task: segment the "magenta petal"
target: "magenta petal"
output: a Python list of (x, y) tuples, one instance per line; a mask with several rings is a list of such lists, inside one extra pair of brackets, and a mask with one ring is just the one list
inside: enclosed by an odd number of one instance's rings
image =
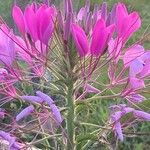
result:
[(37, 30), (37, 21), (35, 13), (32, 8), (33, 7), (30, 6), (26, 7), (25, 12), (24, 16), (25, 14), (26, 25), (27, 23), (27, 28), (28, 32), (34, 41), (36, 41), (38, 39)]
[(128, 27), (126, 31), (123, 36), (123, 40), (127, 41), (127, 39), (131, 37), (133, 33), (137, 31), (141, 26), (141, 21), (139, 16), (137, 12), (134, 12), (129, 15), (126, 23), (128, 24)]
[(73, 38), (76, 46), (79, 53), (80, 57), (83, 57), (87, 55), (89, 51), (89, 48), (88, 41), (87, 37), (85, 33), (81, 27), (75, 24), (72, 24), (72, 32), (71, 30)]
[(13, 9), (12, 15), (15, 22), (19, 29), (22, 34), (25, 34), (25, 27), (24, 18), (23, 14), (21, 10), (18, 6), (14, 6)]
[(92, 37), (91, 45), (90, 50), (91, 50), (91, 54), (97, 57), (101, 54), (102, 54), (103, 50), (104, 50), (104, 46), (107, 39), (107, 36), (106, 27), (105, 23), (103, 19), (99, 19), (94, 27)]
[(124, 4), (119, 3), (117, 6), (116, 11), (117, 28), (118, 33), (118, 37), (122, 39), (123, 43), (125, 43), (133, 33), (139, 29), (141, 25), (141, 21), (139, 16), (137, 12), (134, 12), (128, 15), (127, 9), (126, 8)]
[(108, 41), (111, 37), (113, 33), (114, 29), (115, 26), (113, 25), (109, 25), (111, 26), (106, 27), (106, 25), (103, 19), (99, 19), (95, 25), (93, 30), (92, 37), (91, 45), (90, 50), (92, 55), (98, 57), (102, 54), (106, 46)]
[(124, 20), (128, 15), (127, 9), (126, 8), (124, 4), (120, 3), (119, 3), (116, 8), (116, 14), (117, 28), (119, 36), (119, 37), (123, 35), (121, 34), (123, 34), (125, 29), (123, 28)]
[(22, 110), (16, 117), (16, 121), (19, 121), (25, 117), (26, 117), (34, 111), (34, 107), (32, 106), (33, 105), (29, 106)]

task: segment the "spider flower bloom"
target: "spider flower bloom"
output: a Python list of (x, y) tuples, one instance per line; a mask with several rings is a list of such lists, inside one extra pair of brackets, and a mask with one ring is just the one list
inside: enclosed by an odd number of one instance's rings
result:
[(109, 26), (106, 26), (106, 23), (102, 18), (98, 20), (95, 25), (93, 29), (92, 38), (90, 50), (91, 54), (92, 55), (96, 57), (98, 57), (102, 55), (107, 45), (108, 40), (110, 39), (114, 31), (115, 27), (115, 25), (114, 24)]
[(117, 28), (118, 36), (124, 44), (130, 37), (131, 37), (133, 33), (137, 31), (140, 27), (141, 25), (141, 21), (138, 13), (137, 12), (133, 12), (130, 14), (129, 15), (125, 5), (122, 3), (118, 3), (117, 7), (116, 8), (116, 20)]
[(47, 45), (48, 45), (49, 39), (51, 38), (54, 28), (54, 19), (55, 13), (56, 13), (54, 8), (53, 7), (49, 7), (44, 4), (39, 7), (38, 9), (34, 7), (34, 4), (33, 4), (26, 6), (24, 14), (23, 13), (19, 7), (15, 5), (13, 8), (13, 10), (12, 14), (15, 22), (20, 32), (21, 32), (24, 36), (27, 32), (35, 43), (38, 39), (39, 40), (43, 43)]
[(80, 57), (84, 57), (88, 54), (89, 50), (89, 45), (87, 37), (84, 31), (80, 26), (76, 24), (72, 24), (72, 35), (77, 49), (80, 56)]

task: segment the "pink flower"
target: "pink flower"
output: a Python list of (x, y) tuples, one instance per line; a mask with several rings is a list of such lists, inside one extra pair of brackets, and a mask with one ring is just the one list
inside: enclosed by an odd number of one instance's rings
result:
[(121, 42), (122, 40), (124, 44), (130, 37), (131, 37), (133, 33), (137, 31), (140, 27), (141, 25), (141, 21), (138, 13), (137, 12), (133, 12), (130, 14), (129, 15), (125, 5), (122, 3), (118, 3), (117, 7), (116, 8), (116, 15), (117, 27), (118, 37), (121, 38)]
[(25, 36), (26, 33), (30, 35), (33, 41), (35, 42), (38, 40), (39, 40), (45, 44), (47, 45), (52, 35), (54, 28), (54, 19), (55, 13), (56, 13), (54, 8), (53, 7), (49, 7), (43, 4), (37, 9), (33, 4), (26, 6), (25, 10), (24, 15), (21, 10), (18, 6), (15, 6), (14, 5), (12, 14), (15, 22), (18, 27), (19, 31)]
[(107, 43), (111, 37), (114, 31), (115, 27), (114, 25), (106, 26), (106, 22), (102, 19), (99, 19), (96, 23), (93, 30), (91, 44), (90, 51), (91, 55), (98, 57), (103, 54), (104, 51), (107, 45)]

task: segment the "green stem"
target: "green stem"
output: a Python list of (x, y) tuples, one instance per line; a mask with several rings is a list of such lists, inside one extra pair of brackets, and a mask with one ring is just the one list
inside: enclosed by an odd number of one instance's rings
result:
[(74, 148), (74, 106), (73, 91), (73, 83), (70, 79), (70, 82), (68, 82), (68, 86), (67, 99), (67, 105), (68, 109), (67, 120), (67, 136), (68, 134), (67, 141), (67, 150), (73, 150)]

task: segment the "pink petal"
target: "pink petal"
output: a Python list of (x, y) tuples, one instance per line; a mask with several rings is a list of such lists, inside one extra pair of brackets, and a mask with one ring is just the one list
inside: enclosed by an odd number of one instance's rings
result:
[(73, 38), (76, 46), (79, 53), (80, 57), (83, 57), (87, 55), (89, 51), (89, 48), (88, 41), (87, 37), (85, 33), (81, 27), (75, 24), (72, 24), (72, 32), (71, 30)]
[(128, 17), (126, 21), (126, 25), (127, 23), (128, 25), (126, 28), (126, 32), (124, 32), (123, 39), (125, 41), (129, 40), (127, 39), (131, 37), (133, 33), (137, 31), (141, 26), (141, 21), (139, 16), (137, 12), (132, 12), (134, 13), (131, 13)]
[(35, 13), (32, 8), (31, 6), (27, 6), (25, 10), (25, 15), (24, 13), (25, 17), (25, 18), (27, 26), (28, 32), (33, 40), (36, 41), (38, 39), (37, 30), (37, 21)]
[(25, 34), (25, 27), (24, 18), (23, 14), (21, 10), (18, 6), (14, 6), (13, 9), (12, 15), (15, 22), (17, 26), (22, 34)]
[(90, 50), (91, 50), (91, 54), (97, 57), (101, 54), (102, 54), (103, 50), (104, 50), (105, 42), (107, 41), (107, 37), (108, 35), (106, 31), (106, 27), (105, 23), (103, 19), (99, 19), (94, 27), (92, 37), (91, 45)]

